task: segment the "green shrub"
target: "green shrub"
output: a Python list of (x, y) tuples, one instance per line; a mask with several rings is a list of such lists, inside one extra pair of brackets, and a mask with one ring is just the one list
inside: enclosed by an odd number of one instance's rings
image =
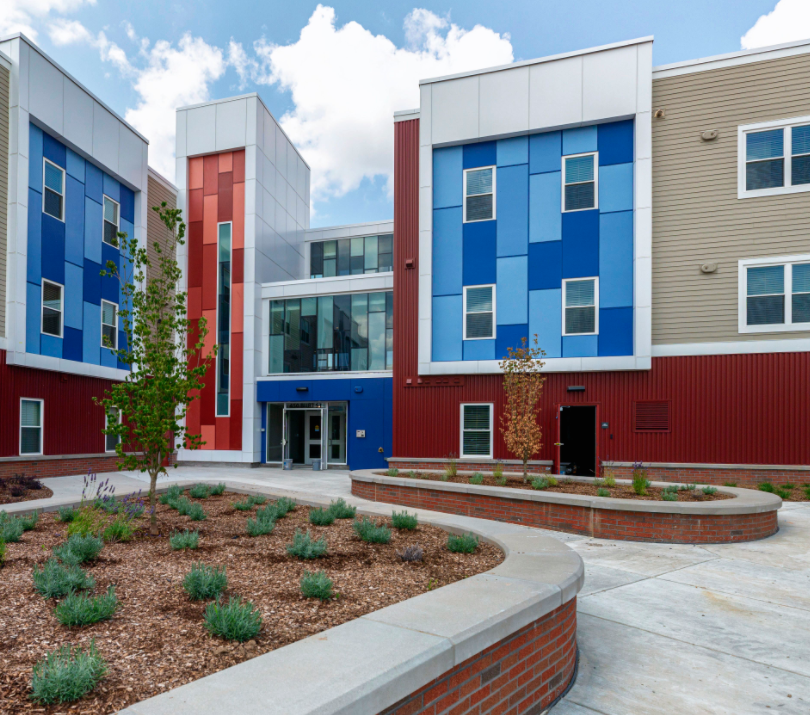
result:
[(446, 471), (442, 473), (439, 476), (440, 481), (445, 482), (449, 481), (450, 477), (450, 476)]
[[(256, 510), (256, 521), (270, 521), (275, 522), (279, 517), (279, 513), (275, 505), (272, 503), (261, 509)], [(280, 515), (284, 517), (284, 514)]]
[(0, 537), (0, 567), (1, 569), (4, 565), (6, 557), (6, 544), (4, 540)]
[(810, 499), (810, 487), (804, 487), (805, 498)]
[(790, 483), (786, 483), (782, 485), (782, 488), (787, 490), (791, 490), (795, 488), (795, 485), (794, 485)]
[(647, 494), (647, 490), (650, 486), (650, 481), (645, 477), (648, 475), (641, 462), (638, 462), (633, 464), (632, 483), (632, 487), (635, 493), (640, 496), (643, 496)]
[(771, 493), (775, 493), (775, 488), (771, 483), (767, 482), (763, 482), (758, 485), (758, 489), (765, 492)]
[(288, 497), (282, 497), (273, 504), (279, 518), (283, 518), (288, 513), (295, 510), (296, 506), (296, 502), (292, 499)]
[(274, 530), (276, 522), (274, 518), (265, 517), (265, 518), (248, 519), (246, 525), (246, 529), (249, 536), (254, 537), (270, 534)]
[(105, 528), (102, 537), (104, 541), (108, 543), (115, 542), (127, 542), (131, 540), (134, 535), (135, 528), (129, 520), (118, 517), (110, 525)]
[(192, 505), (188, 508), (187, 512), (187, 516), (193, 521), (199, 521), (207, 519), (207, 515), (203, 508), (201, 504), (197, 503), (192, 503)]
[(63, 506), (58, 508), (58, 518), (60, 522), (65, 523), (71, 523), (74, 519), (78, 512), (78, 510), (71, 506)]
[(508, 481), (507, 477), (502, 474), (500, 475), (495, 477), (496, 484), (500, 486), (506, 486)]
[(379, 543), (386, 544), (390, 542), (391, 537), (391, 533), (387, 526), (383, 524), (379, 526), (366, 517), (361, 520), (355, 520), (353, 523), (353, 528), (358, 537), (362, 540), (369, 543)]
[(549, 475), (547, 478), (550, 487), (553, 487), (558, 485), (558, 480), (553, 476)]
[(776, 495), (783, 500), (787, 500), (791, 498), (791, 492), (785, 489), (777, 488), (775, 491)]
[(725, 481), (724, 486), (729, 487), (737, 487), (737, 483), (735, 482), (726, 482)]
[(88, 625), (112, 618), (119, 606), (119, 602), (115, 593), (115, 587), (111, 584), (106, 593), (95, 597), (72, 591), (57, 605), (54, 612), (58, 621), (63, 625), (70, 627)]
[(11, 516), (6, 512), (0, 510), (0, 538), (6, 543), (14, 543), (19, 542), (25, 529), (24, 524), (22, 519)]
[(504, 467), (503, 463), (499, 461), (495, 465), (493, 472), (493, 477), (497, 479), (503, 476), (503, 467)]
[(605, 486), (611, 488), (616, 486), (616, 479), (611, 473), (607, 473), (603, 480)]
[(679, 487), (680, 492), (681, 491), (693, 491), (697, 489), (697, 485), (695, 484), (684, 484)]
[(208, 499), (211, 495), (211, 487), (205, 484), (199, 483), (192, 486), (189, 490), (189, 494), (192, 498), (199, 499)]
[(160, 503), (166, 505), (170, 505), (181, 497), (183, 490), (177, 485), (171, 485), (165, 493), (161, 495), (159, 499)]
[(470, 533), (460, 535), (448, 534), (447, 545), (448, 550), (454, 553), (472, 553), (476, 551), (479, 541), (478, 537), (470, 532)]
[(26, 516), (21, 517), (22, 522), (24, 531), (31, 531), (35, 529), (38, 522), (39, 517), (38, 513), (34, 512)]
[(392, 524), (394, 528), (402, 530), (415, 530), (418, 524), (417, 515), (415, 514), (409, 514), (405, 509), (401, 512), (394, 511), (392, 514)]
[(188, 515), (190, 511), (194, 505), (187, 497), (183, 496), (170, 503), (170, 505), (177, 510), (179, 515), (183, 516)]
[(662, 489), (662, 492), (671, 493), (676, 493), (680, 490), (679, 489), (678, 485), (670, 484), (672, 485), (668, 485)]
[(42, 704), (63, 703), (75, 701), (91, 691), (107, 672), (106, 663), (97, 651), (94, 639), (86, 651), (78, 647), (74, 649), (69, 645), (62, 646), (59, 650), (46, 654), (45, 658), (34, 665), (31, 686), (31, 698)]
[(418, 478), (418, 477), (417, 473), (413, 470), (410, 470), (408, 473), (408, 477), (411, 478)]
[(662, 491), (661, 495), (661, 499), (665, 501), (677, 501), (678, 499), (677, 492)]
[(55, 556), (66, 565), (76, 565), (95, 560), (102, 550), (104, 543), (102, 539), (96, 536), (90, 535), (83, 536), (79, 534), (74, 534), (63, 544), (54, 548), (53, 551)]
[(598, 487), (602, 487), (606, 485), (604, 479), (598, 478), (596, 478), (593, 482), (594, 486)]
[(547, 489), (550, 485), (548, 479), (541, 477), (533, 477), (530, 482), (533, 489), (538, 490), (542, 490)]
[(317, 540), (313, 540), (308, 530), (305, 535), (300, 530), (296, 529), (292, 543), (287, 545), (286, 549), (288, 554), (304, 560), (314, 559), (325, 555), (327, 550), (327, 543), (324, 536)]
[(73, 535), (85, 536), (98, 535), (104, 530), (108, 517), (104, 510), (95, 508), (91, 506), (86, 506), (81, 508), (68, 525), (67, 536), (75, 536)]
[(252, 509), (254, 505), (250, 498), (242, 501), (237, 502), (233, 502), (232, 505), (236, 510), (243, 511), (247, 511)]
[(113, 514), (118, 513), (120, 506), (119, 502), (112, 496), (102, 498), (100, 497), (95, 499), (93, 506), (95, 509), (104, 511), (108, 514)]
[(311, 572), (305, 570), (300, 582), (301, 593), (307, 598), (317, 598), (323, 600), (327, 600), (331, 598), (333, 594), (333, 581), (327, 577), (325, 571)]
[(454, 453), (450, 453), (447, 458), (447, 465), (445, 469), (445, 475), (448, 479), (456, 477), (458, 473), (458, 466), (457, 455)]
[(247, 498), (249, 502), (254, 505), (264, 505), (267, 501), (267, 497), (263, 495), (252, 495)]
[(242, 642), (252, 639), (260, 632), (262, 625), (262, 619), (260, 613), (250, 601), (243, 601), (237, 597), (231, 597), (225, 606), (218, 601), (209, 604), (206, 608), (204, 615), (205, 626), (210, 633), (231, 640)]
[(479, 485), (483, 484), (484, 480), (484, 476), (480, 472), (476, 472), (471, 476), (469, 480), (471, 484), (475, 485)]
[(394, 477), (398, 476), (399, 472), (398, 468), (393, 467), (391, 468), (390, 468), (386, 471), (386, 475), (390, 477)]
[(41, 569), (34, 565), (32, 577), (35, 590), (46, 598), (59, 598), (65, 596), (72, 591), (87, 590), (94, 588), (95, 584), (94, 578), (86, 573), (82, 568), (76, 565), (64, 566), (55, 558), (50, 558)]
[(227, 587), (226, 567), (216, 568), (200, 562), (192, 565), (191, 571), (186, 576), (183, 583), (184, 588), (191, 600), (203, 600), (213, 598), (218, 598)]
[(221, 482), (211, 488), (211, 495), (215, 496), (219, 496), (224, 493), (226, 488), (226, 483)]
[(702, 488), (703, 495), (704, 494), (708, 496), (714, 495), (717, 491), (717, 488), (712, 486), (706, 486)]
[(199, 542), (199, 531), (194, 531), (185, 530), (182, 532), (175, 532), (170, 535), (170, 545), (173, 550), (197, 549)]
[(601, 488), (597, 489), (597, 496), (602, 497), (610, 497), (611, 494), (609, 490), (605, 488)]
[(335, 520), (335, 514), (328, 508), (324, 509), (320, 508), (312, 508), (309, 513), (309, 520), (312, 525), (323, 526), (331, 525)]
[(344, 499), (340, 498), (335, 501), (331, 502), (329, 509), (336, 519), (345, 519), (354, 518), (356, 514), (356, 507), (347, 504)]

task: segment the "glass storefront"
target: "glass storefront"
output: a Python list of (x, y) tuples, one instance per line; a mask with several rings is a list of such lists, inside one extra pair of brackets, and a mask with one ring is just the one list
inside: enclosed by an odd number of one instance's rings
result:
[(311, 243), (310, 260), (311, 265), (310, 278), (316, 278), (386, 272), (393, 271), (393, 234), (350, 238)]
[(311, 402), (307, 403), (267, 403), (266, 454), (266, 463), (280, 462), (284, 459), (292, 459), (294, 464), (311, 465), (314, 460), (321, 460), (322, 468), (326, 468), (330, 464), (346, 465), (346, 446), (348, 407), (348, 402)]

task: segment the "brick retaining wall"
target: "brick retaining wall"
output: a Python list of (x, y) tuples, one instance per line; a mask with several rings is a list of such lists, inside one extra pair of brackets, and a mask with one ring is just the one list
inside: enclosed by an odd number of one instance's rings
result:
[[(810, 483), (810, 472), (805, 470), (748, 468), (744, 466), (738, 467), (713, 467), (709, 465), (692, 467), (645, 466), (648, 478), (655, 481), (665, 481), (669, 482), (710, 484), (722, 486), (728, 483), (740, 487), (753, 488), (764, 482), (770, 482), (776, 486), (788, 483), (795, 484)], [(611, 466), (606, 468), (612, 472), (614, 477), (631, 479), (633, 470), (631, 466)]]
[[(448, 463), (446, 459), (438, 459), (434, 461), (411, 461), (405, 459), (388, 458), (388, 468), (396, 468), (403, 472), (412, 471), (425, 471), (444, 472)], [(489, 460), (478, 462), (472, 462), (467, 460), (457, 462), (457, 466), (460, 471), (469, 472), (480, 471), (486, 473), (492, 473), (497, 461)], [(550, 465), (539, 463), (528, 463), (526, 472), (534, 474), (541, 474), (550, 473), (552, 469)], [(504, 471), (511, 473), (522, 473), (522, 464), (500, 462)]]
[[(0, 461), (0, 478), (5, 478), (20, 474), (40, 479), (44, 478), (68, 476), (87, 474), (91, 470), (96, 474), (118, 471), (118, 457), (114, 454), (100, 456), (93, 455), (72, 457), (68, 456), (60, 459), (44, 459), (36, 460), (26, 459), (18, 461)], [(173, 454), (167, 463), (167, 467), (176, 461), (176, 454)]]
[(448, 671), (390, 708), (383, 711), (383, 715), (486, 715), (498, 713), (513, 715), (538, 715), (566, 689), (574, 674), (576, 663), (576, 597), (568, 602)]

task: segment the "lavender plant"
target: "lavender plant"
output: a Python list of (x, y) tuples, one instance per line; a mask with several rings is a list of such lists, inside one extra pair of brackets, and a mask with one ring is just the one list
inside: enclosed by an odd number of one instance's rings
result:
[(53, 652), (47, 653), (44, 659), (34, 665), (31, 686), (31, 698), (41, 704), (64, 703), (77, 700), (92, 690), (107, 672), (106, 663), (96, 650), (95, 641), (92, 639), (89, 647), (86, 651), (78, 647), (74, 648), (68, 644)]

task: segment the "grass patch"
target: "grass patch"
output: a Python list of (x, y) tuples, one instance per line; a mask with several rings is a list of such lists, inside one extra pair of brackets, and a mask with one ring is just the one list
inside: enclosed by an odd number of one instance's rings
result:
[(309, 520), (311, 524), (319, 526), (327, 526), (333, 524), (336, 517), (329, 508), (324, 509), (320, 508), (312, 508), (309, 513)]
[(288, 554), (297, 558), (304, 560), (314, 559), (325, 555), (327, 551), (327, 543), (325, 537), (316, 540), (312, 539), (311, 535), (308, 530), (305, 534), (297, 528), (292, 543), (287, 545), (286, 549)]
[(448, 534), (447, 546), (448, 550), (454, 553), (472, 553), (476, 551), (479, 541), (478, 537), (470, 532), (470, 533), (460, 535)]
[(88, 625), (112, 618), (119, 606), (119, 602), (115, 592), (115, 587), (110, 585), (107, 592), (99, 596), (90, 596), (78, 593), (74, 591), (69, 593), (56, 607), (54, 612), (58, 621), (63, 625), (70, 627)]
[(361, 520), (355, 520), (353, 524), (353, 528), (358, 537), (365, 542), (386, 544), (390, 542), (391, 536), (390, 528), (383, 524), (379, 526), (366, 517)]
[(46, 599), (53, 598), (60, 598), (67, 595), (72, 591), (87, 590), (95, 588), (95, 580), (80, 567), (76, 565), (67, 566), (60, 564), (56, 558), (50, 558), (41, 569), (34, 565), (32, 577), (35, 590)]
[(204, 615), (204, 623), (207, 630), (211, 633), (229, 640), (242, 642), (252, 639), (260, 632), (262, 625), (262, 618), (257, 608), (249, 601), (244, 601), (237, 597), (231, 597), (227, 604), (223, 605), (218, 601), (209, 604), (206, 608)]
[(335, 519), (347, 519), (354, 518), (356, 514), (356, 507), (347, 504), (344, 499), (340, 498), (335, 501), (331, 502), (329, 509), (330, 512), (334, 515)]
[(311, 572), (305, 570), (303, 576), (300, 581), (300, 589), (305, 598), (317, 598), (321, 600), (329, 600), (333, 595), (333, 581), (326, 575), (325, 571)]
[(183, 583), (183, 587), (191, 600), (204, 600), (212, 598), (218, 598), (227, 587), (226, 567), (216, 568), (200, 562), (192, 565), (191, 571), (186, 576)]
[(199, 531), (194, 531), (185, 530), (182, 532), (175, 532), (171, 535), (169, 540), (172, 549), (175, 550), (197, 549), (199, 544)]
[(95, 642), (91, 640), (90, 647), (86, 650), (68, 645), (62, 646), (59, 650), (46, 654), (45, 658), (34, 665), (31, 686), (31, 698), (41, 704), (65, 703), (77, 700), (94, 689), (107, 672), (106, 663), (95, 648)]
[(725, 481), (724, 486), (729, 487), (737, 487), (737, 482), (726, 482)]
[(771, 493), (775, 493), (775, 487), (771, 483), (767, 482), (763, 482), (758, 485), (758, 489), (764, 492)]
[(90, 534), (85, 536), (78, 534), (74, 534), (63, 544), (54, 548), (53, 552), (56, 557), (66, 565), (76, 565), (96, 560), (104, 545), (102, 538)]
[(417, 528), (418, 522), (416, 514), (410, 514), (404, 510), (400, 512), (393, 511), (392, 515), (392, 524), (396, 529), (405, 530), (414, 530)]

